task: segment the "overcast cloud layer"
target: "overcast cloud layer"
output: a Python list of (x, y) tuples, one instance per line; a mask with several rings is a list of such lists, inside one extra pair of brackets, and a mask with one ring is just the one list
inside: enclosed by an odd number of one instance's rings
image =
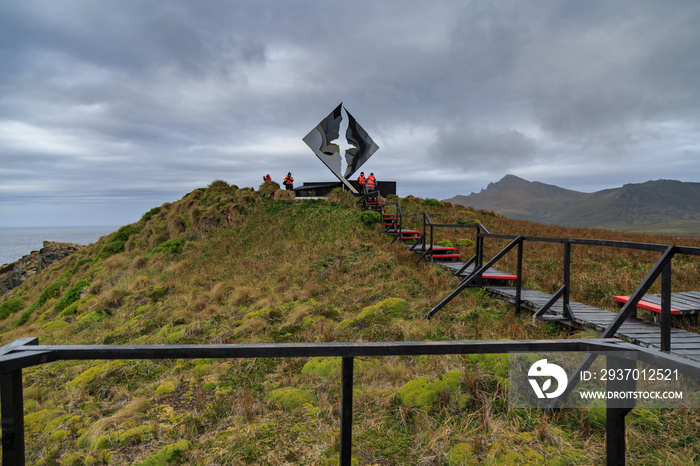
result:
[(334, 179), (303, 142), (301, 138), (342, 101), (381, 148), (363, 168), (382, 179), (398, 181), (399, 195), (445, 198), (478, 190), (508, 174), (586, 192), (659, 178), (700, 181), (700, 1), (644, 1), (415, 1), (387, 2), (270, 1), (25, 0), (0, 4), (0, 226), (119, 225), (138, 220), (145, 211), (220, 178), (240, 186), (258, 187), (267, 172), (279, 183), (288, 170), (301, 182)]

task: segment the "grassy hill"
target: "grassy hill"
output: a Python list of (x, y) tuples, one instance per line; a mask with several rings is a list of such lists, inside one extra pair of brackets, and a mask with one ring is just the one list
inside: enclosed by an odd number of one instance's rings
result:
[[(475, 289), (464, 293), (428, 322), (421, 316), (455, 287), (457, 280), (439, 266), (415, 263), (416, 256), (401, 245), (391, 243), (378, 225), (366, 224), (353, 196), (334, 191), (328, 199), (292, 203), (275, 183), (266, 183), (256, 191), (216, 181), (208, 187), (191, 192), (178, 201), (151, 209), (140, 221), (124, 227), (58, 263), (3, 296), (0, 305), (1, 345), (25, 336), (39, 336), (41, 344), (152, 344), (523, 339), (569, 337), (568, 331), (553, 324), (528, 326), (529, 316), (517, 317), (511, 308)], [(339, 432), (339, 360), (293, 358), (287, 359), (57, 362), (24, 370), (27, 457), (29, 464), (331, 464), (337, 463)], [(359, 464), (469, 464), (477, 460), (489, 464), (588, 464), (604, 462), (604, 411), (569, 410), (550, 418), (538, 410), (508, 410), (506, 355), (475, 356), (360, 358), (356, 361), (353, 454)], [(636, 409), (628, 417), (630, 462), (685, 464), (699, 459), (697, 414), (685, 411)], [(575, 300), (585, 298), (613, 307), (609, 295), (636, 284), (654, 258), (647, 255), (579, 250), (574, 259), (579, 265)], [(565, 229), (504, 218), (490, 213), (408, 196), (400, 201), (405, 213), (429, 210), (433, 221), (443, 223), (480, 221), (493, 232), (537, 235), (607, 237), (653, 242), (664, 237), (624, 235), (603, 230)], [(552, 250), (530, 251), (525, 271), (530, 287), (557, 288), (561, 267)], [(675, 263), (674, 287), (699, 287), (697, 260)], [(444, 237), (471, 255), (469, 233), (456, 229), (443, 232)], [(501, 268), (512, 270), (513, 260), (508, 257)]]
[(700, 236), (700, 183), (692, 183), (669, 180), (659, 180), (636, 184), (628, 184), (618, 188), (604, 190), (592, 193), (584, 193), (538, 182), (531, 182), (512, 175), (507, 175), (498, 182), (489, 184), (483, 191), (466, 196), (456, 196), (448, 201), (476, 208), (490, 210), (511, 218), (564, 226), (605, 228), (621, 231), (644, 232)]

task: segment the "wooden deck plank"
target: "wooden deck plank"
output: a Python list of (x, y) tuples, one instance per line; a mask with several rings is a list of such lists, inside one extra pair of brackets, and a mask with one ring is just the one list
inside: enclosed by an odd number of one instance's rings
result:
[[(671, 300), (671, 307), (683, 312), (696, 311), (700, 310), (700, 302), (690, 302), (677, 295), (674, 293)], [(661, 304), (661, 295), (645, 295), (643, 298), (644, 301), (647, 301), (660, 306)]]
[[(615, 337), (646, 347), (660, 349), (661, 340), (660, 327), (658, 323), (646, 321), (630, 316), (620, 327), (616, 333)], [(601, 309), (577, 302), (569, 302), (574, 314), (574, 319), (572, 323), (579, 327), (602, 331), (616, 318), (616, 312)], [(700, 361), (700, 335), (677, 328), (671, 328), (671, 353), (691, 359)], [(551, 295), (540, 291), (523, 288), (521, 292), (521, 305), (526, 309), (536, 312), (551, 299)], [(514, 304), (516, 291), (514, 287), (492, 286), (487, 286), (486, 289), (494, 295)], [(546, 314), (561, 316), (563, 312), (561, 304), (557, 302)], [(695, 296), (700, 299), (700, 292), (696, 292)], [(687, 299), (686, 295), (681, 299)]]
[[(460, 270), (464, 266), (466, 262), (460, 261), (453, 262), (444, 264), (444, 266), (449, 268), (456, 272)], [(515, 275), (494, 268), (490, 268), (484, 273), (491, 275), (507, 275), (515, 277)], [(474, 264), (470, 264), (465, 271), (460, 274), (460, 276), (465, 277), (472, 273), (474, 270)]]

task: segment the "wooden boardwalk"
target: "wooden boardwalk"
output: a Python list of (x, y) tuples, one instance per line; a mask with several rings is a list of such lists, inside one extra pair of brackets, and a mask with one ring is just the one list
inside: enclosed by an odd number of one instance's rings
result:
[[(601, 309), (581, 303), (570, 301), (569, 304), (574, 316), (572, 320), (564, 319), (561, 299), (544, 314), (562, 318), (561, 323), (574, 327), (602, 332), (612, 323), (617, 316), (616, 312)], [(646, 321), (630, 315), (613, 336), (637, 345), (661, 351), (661, 327), (658, 322)], [(496, 297), (511, 303), (516, 304), (516, 287), (512, 286), (517, 277), (512, 274), (490, 267), (483, 275), (482, 286)], [(700, 334), (676, 328), (671, 328), (671, 354), (700, 362)], [(689, 314), (697, 316), (700, 312), (700, 292), (671, 293), (671, 306), (677, 314)], [(553, 295), (526, 288), (521, 288), (521, 307), (535, 314), (549, 302)], [(471, 265), (460, 272), (467, 262), (437, 260), (438, 264), (450, 270), (461, 278), (467, 277), (474, 271), (475, 265)], [(644, 295), (643, 300), (647, 302), (647, 308), (653, 308), (661, 303), (660, 295)], [(417, 230), (402, 230), (401, 240), (418, 239), (422, 233)], [(436, 252), (432, 259), (439, 259), (441, 252), (454, 253), (453, 248), (434, 246)], [(420, 244), (411, 247), (415, 252), (423, 254), (425, 246)], [(386, 221), (395, 222), (396, 217), (382, 213)], [(387, 229), (392, 223), (385, 223), (385, 228), (388, 233), (397, 235), (398, 231)], [(458, 260), (459, 254), (451, 254), (454, 258)], [(383, 212), (380, 205), (376, 210)]]
[[(638, 345), (659, 350), (661, 349), (661, 334), (660, 325), (655, 322), (646, 321), (630, 316), (620, 327), (615, 337)], [(616, 317), (617, 313), (572, 301), (570, 305), (574, 315), (573, 321), (563, 323), (579, 328), (584, 328), (602, 332)], [(671, 328), (671, 353), (700, 362), (700, 335), (677, 328)], [(534, 313), (547, 303), (553, 297), (545, 292), (522, 288), (521, 293), (521, 303), (522, 307)], [(515, 303), (516, 295), (516, 288), (508, 286), (485, 286), (487, 290), (495, 296), (508, 302)], [(549, 315), (563, 316), (562, 306), (556, 304), (548, 311)]]
[[(484, 278), (488, 279), (491, 277), (498, 277), (504, 279), (510, 279), (514, 280), (516, 276), (500, 270), (493, 268), (489, 268), (484, 274)], [(465, 262), (445, 262), (439, 264), (452, 270), (455, 274), (465, 266)], [(461, 277), (466, 277), (474, 271), (474, 264), (470, 264), (463, 272), (457, 275)]]
[[(630, 316), (620, 327), (614, 337), (642, 346), (661, 350), (661, 333), (660, 324)], [(575, 319), (561, 323), (577, 328), (593, 330), (599, 332), (604, 331), (615, 318), (618, 313), (571, 301), (570, 305)], [(671, 353), (700, 362), (700, 335), (677, 328), (671, 328)], [(512, 280), (515, 276), (491, 267), (485, 275), (484, 288), (497, 298), (516, 304), (516, 288), (512, 286), (493, 286), (494, 281), (488, 279), (486, 274), (493, 276), (510, 276)], [(683, 314), (697, 313), (700, 309), (700, 292), (672, 293), (672, 307), (683, 311)], [(522, 287), (521, 292), (521, 307), (533, 313), (540, 309), (551, 299), (553, 295)], [(563, 307), (560, 301), (552, 306), (546, 314), (552, 316), (563, 317)], [(456, 273), (464, 266), (465, 262), (447, 262), (439, 264)], [(656, 304), (660, 304), (660, 295), (645, 295), (643, 299)], [(459, 277), (468, 276), (475, 268), (471, 264)], [(499, 285), (507, 283), (500, 280)]]
[[(672, 293), (671, 302), (672, 314), (689, 315), (696, 315), (700, 313), (700, 292), (678, 292)], [(661, 294), (646, 294), (642, 299), (653, 306), (656, 313), (659, 313), (655, 309), (661, 306)], [(649, 308), (646, 306), (642, 305), (637, 307)]]

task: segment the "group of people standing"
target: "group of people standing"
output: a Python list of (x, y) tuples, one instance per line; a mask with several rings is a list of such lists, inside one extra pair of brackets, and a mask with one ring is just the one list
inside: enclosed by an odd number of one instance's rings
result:
[[(361, 172), (357, 180), (362, 194), (365, 194), (376, 190), (377, 184), (376, 179), (372, 171), (369, 176), (365, 178), (364, 172)], [(286, 176), (283, 181), (286, 190), (293, 190), (294, 179), (290, 171)], [(268, 173), (263, 177), (263, 181), (272, 181), (271, 177)]]
[(364, 172), (361, 172), (357, 180), (360, 187), (361, 194), (369, 193), (376, 190), (377, 184), (376, 179), (372, 171), (369, 176), (365, 178)]
[[(286, 190), (293, 190), (293, 187), (294, 179), (291, 173), (292, 172), (288, 172), (283, 181)], [(265, 174), (267, 175), (263, 176), (263, 181), (272, 181), (271, 177), (269, 174)]]

